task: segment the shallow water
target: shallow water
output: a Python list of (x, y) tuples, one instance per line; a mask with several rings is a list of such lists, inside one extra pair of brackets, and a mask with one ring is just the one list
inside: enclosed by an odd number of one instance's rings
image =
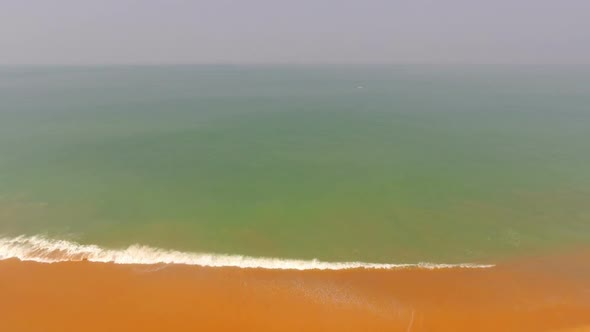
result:
[(558, 66), (434, 66), (344, 67), (331, 66), (285, 67), (188, 66), (134, 67), (0, 67), (0, 234), (7, 238), (37, 235), (118, 249), (138, 244), (183, 251), (329, 261), (392, 263), (433, 263), (492, 262), (511, 256), (590, 244), (590, 67)]

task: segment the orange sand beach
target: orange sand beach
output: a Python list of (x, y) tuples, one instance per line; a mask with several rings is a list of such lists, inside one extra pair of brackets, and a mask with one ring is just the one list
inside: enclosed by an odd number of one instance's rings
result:
[(0, 261), (0, 332), (49, 331), (347, 331), (590, 331), (590, 251), (579, 250), (574, 254), (516, 260), (485, 269), (468, 269), (330, 270), (277, 270), (203, 267), (180, 265), (119, 265), (108, 263), (74, 262), (51, 263), (22, 262), (15, 259)]

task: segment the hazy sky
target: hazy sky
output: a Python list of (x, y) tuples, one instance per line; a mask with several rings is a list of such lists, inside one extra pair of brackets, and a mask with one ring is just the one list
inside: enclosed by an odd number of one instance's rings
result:
[(176, 63), (520, 63), (590, 63), (590, 0), (288, 0), (0, 0), (0, 64)]

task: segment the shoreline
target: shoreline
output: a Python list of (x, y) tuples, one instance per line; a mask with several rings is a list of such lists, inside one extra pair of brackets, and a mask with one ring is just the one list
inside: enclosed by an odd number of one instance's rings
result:
[(17, 236), (12, 238), (6, 237), (0, 237), (0, 260), (14, 258), (24, 261), (47, 263), (86, 261), (98, 263), (110, 263), (131, 265), (136, 264), (146, 265), (163, 264), (189, 265), (193, 266), (222, 268), (223, 267), (256, 268), (278, 270), (336, 270), (359, 269), (410, 269), (414, 268), (427, 269), (437, 269), (464, 268), (468, 269), (493, 267), (493, 264), (464, 263), (431, 263), (427, 262), (413, 263), (378, 263), (355, 261), (345, 261), (333, 262), (314, 259), (305, 259), (266, 257), (255, 257), (244, 255), (209, 253), (188, 252), (154, 247), (136, 244), (120, 249), (109, 249), (93, 244), (82, 244), (66, 240), (52, 239), (41, 236)]

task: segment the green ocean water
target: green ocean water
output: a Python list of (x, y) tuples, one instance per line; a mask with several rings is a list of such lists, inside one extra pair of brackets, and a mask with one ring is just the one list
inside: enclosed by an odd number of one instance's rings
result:
[(9, 236), (37, 234), (118, 248), (137, 243), (177, 250), (291, 258), (399, 263), (423, 261), (436, 262), (494, 261), (502, 257), (590, 244), (590, 67), (576, 66), (150, 66), (72, 67), (0, 67), (0, 235)]

